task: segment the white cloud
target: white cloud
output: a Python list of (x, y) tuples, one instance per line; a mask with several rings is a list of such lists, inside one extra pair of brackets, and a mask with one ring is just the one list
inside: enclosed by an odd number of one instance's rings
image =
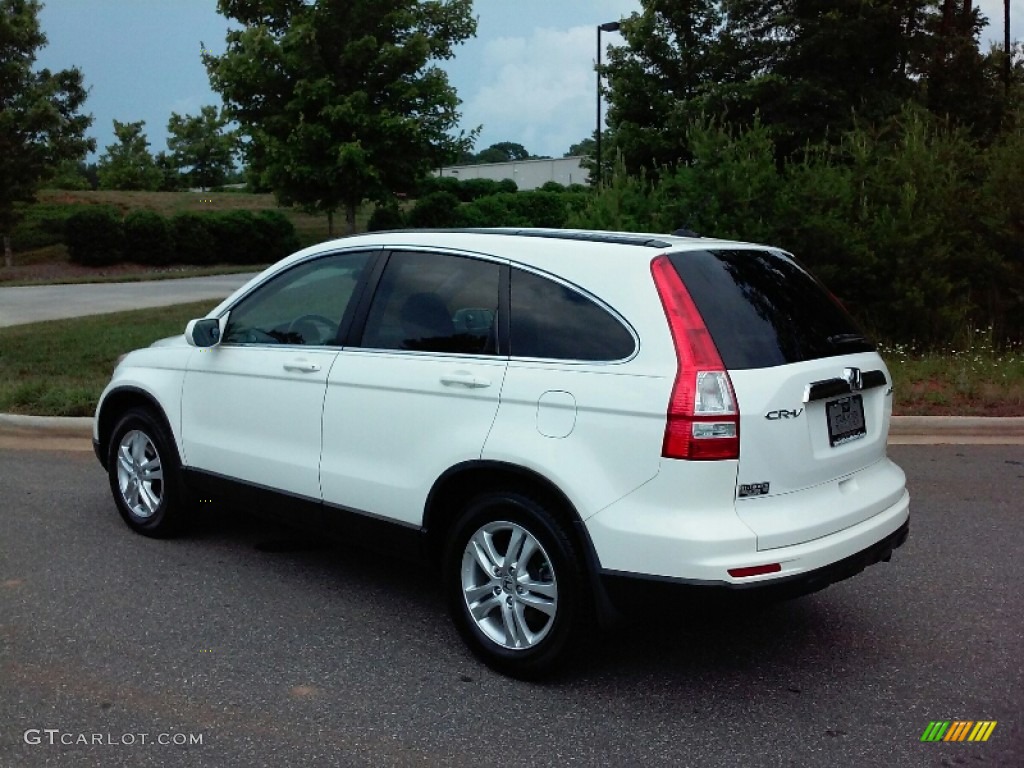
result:
[(596, 86), (594, 68), (596, 33), (593, 27), (581, 26), (563, 30), (541, 28), (534, 30), (529, 37), (502, 37), (490, 40), (484, 48), (481, 75), (473, 92), (463, 94), (463, 124), (485, 126), (476, 148), (481, 149), (498, 141), (508, 140), (520, 142), (533, 153), (560, 156), (574, 143), (591, 134), (595, 124)]

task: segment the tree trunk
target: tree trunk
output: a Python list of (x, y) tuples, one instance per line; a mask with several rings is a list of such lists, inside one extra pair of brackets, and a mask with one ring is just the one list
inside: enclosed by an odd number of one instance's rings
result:
[(13, 255), (11, 247), (10, 237), (7, 233), (3, 235), (4, 261), (5, 267), (13, 267)]
[(357, 206), (354, 204), (346, 204), (345, 208), (346, 226), (346, 235), (352, 235), (356, 233), (356, 216)]

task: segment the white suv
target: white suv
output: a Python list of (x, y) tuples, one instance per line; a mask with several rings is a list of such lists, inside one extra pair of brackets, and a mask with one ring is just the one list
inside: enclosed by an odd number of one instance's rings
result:
[(905, 474), (885, 456), (892, 405), (891, 378), (881, 358), (835, 299), (789, 255), (775, 248), (694, 237), (552, 230), (398, 231), (350, 237), (308, 248), (267, 269), (178, 336), (125, 356), (99, 399), (93, 438), (122, 518), (139, 533), (164, 537), (180, 530), (197, 498), (232, 503), (438, 565), (456, 626), (475, 654), (500, 671), (522, 676), (539, 674), (563, 658), (592, 618), (607, 619), (624, 603), (669, 584), (715, 591), (810, 592), (888, 558), (910, 529)]

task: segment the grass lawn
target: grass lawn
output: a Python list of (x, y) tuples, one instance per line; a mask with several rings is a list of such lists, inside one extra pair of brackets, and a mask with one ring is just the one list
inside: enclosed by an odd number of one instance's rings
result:
[(188, 320), (204, 315), (219, 302), (215, 300), (196, 303), (0, 328), (0, 412), (56, 416), (92, 416), (100, 392), (109, 380), (117, 358), (122, 353), (147, 345), (160, 338), (182, 333)]
[[(182, 333), (188, 320), (206, 314), (217, 302), (213, 301), (0, 328), (0, 412), (56, 416), (92, 416), (99, 393), (108, 381), (118, 355), (165, 337)], [(884, 346), (881, 351), (894, 377), (896, 414), (904, 415), (963, 415), (1024, 416), (1024, 347), (1017, 345), (1001, 351), (994, 350), (985, 334), (978, 333), (960, 350), (946, 350), (925, 355), (903, 345)]]

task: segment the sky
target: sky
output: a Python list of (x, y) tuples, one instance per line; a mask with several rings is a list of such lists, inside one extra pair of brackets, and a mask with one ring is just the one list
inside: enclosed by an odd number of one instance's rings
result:
[[(442, 63), (463, 102), (461, 128), (468, 130), (481, 125), (476, 151), (498, 142), (511, 141), (524, 145), (532, 154), (561, 157), (572, 144), (594, 133), (596, 88), (595, 76), (596, 25), (624, 17), (640, 8), (640, 0), (473, 0), (478, 22), (477, 36), (456, 48), (454, 60)], [(45, 0), (40, 22), (49, 44), (39, 52), (37, 66), (55, 69), (79, 66), (91, 91), (84, 109), (95, 117), (89, 135), (97, 140), (97, 154), (114, 141), (112, 121), (145, 121), (151, 152), (166, 150), (166, 126), (171, 113), (197, 114), (201, 106), (222, 103), (212, 91), (200, 58), (201, 42), (215, 55), (224, 51), (228, 21), (216, 13), (216, 0)], [(978, 5), (993, 23), (982, 38), (1002, 40), (1002, 0), (979, 0)], [(1012, 30), (1015, 41), (1024, 38), (1024, 0), (1012, 0)], [(617, 33), (602, 33), (605, 44), (621, 40)]]

